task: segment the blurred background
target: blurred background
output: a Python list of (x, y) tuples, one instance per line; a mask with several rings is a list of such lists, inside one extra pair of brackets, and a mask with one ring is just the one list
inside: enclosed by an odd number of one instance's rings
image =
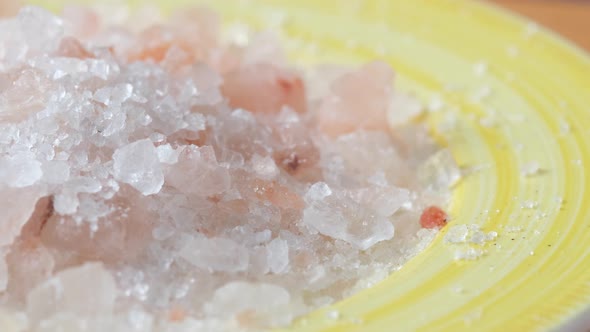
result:
[(587, 50), (590, 51), (590, 0), (490, 0), (490, 1), (531, 18), (540, 23), (558, 32)]

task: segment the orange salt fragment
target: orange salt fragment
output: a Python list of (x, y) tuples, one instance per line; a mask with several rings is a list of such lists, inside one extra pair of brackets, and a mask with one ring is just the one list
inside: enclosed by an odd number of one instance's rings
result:
[(174, 307), (169, 310), (168, 315), (168, 320), (173, 322), (177, 322), (182, 321), (186, 318), (187, 314), (186, 310), (183, 309), (178, 307)]
[(57, 55), (60, 56), (66, 57), (83, 59), (94, 58), (95, 56), (86, 49), (76, 38), (70, 37), (64, 37), (61, 42), (59, 47), (57, 51)]
[(423, 228), (431, 229), (444, 227), (446, 225), (448, 218), (447, 214), (440, 208), (436, 206), (430, 206), (424, 210), (420, 218), (420, 223)]

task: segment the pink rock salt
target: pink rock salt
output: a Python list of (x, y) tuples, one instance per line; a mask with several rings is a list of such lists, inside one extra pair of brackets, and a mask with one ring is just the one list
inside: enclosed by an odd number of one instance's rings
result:
[[(219, 36), (219, 17), (205, 9), (182, 10), (169, 20), (145, 27), (140, 18), (122, 24), (116, 10), (104, 16), (90, 8), (72, 7), (64, 10), (62, 19), (36, 7), (26, 7), (14, 18), (0, 20), (0, 291), (0, 317), (14, 317), (31, 331), (229, 331), (285, 326), (299, 316), (340, 299), (392, 272), (426, 246), (436, 232), (420, 228), (420, 213), (429, 205), (443, 206), (449, 200), (449, 188), (460, 176), (449, 152), (440, 152), (421, 126), (406, 123), (421, 110), (419, 102), (393, 89), (394, 72), (386, 63), (376, 61), (357, 68), (333, 67), (301, 68), (288, 64), (277, 39), (268, 33), (251, 33), (239, 43), (224, 42)], [(439, 223), (440, 213), (429, 214), (424, 227)]]

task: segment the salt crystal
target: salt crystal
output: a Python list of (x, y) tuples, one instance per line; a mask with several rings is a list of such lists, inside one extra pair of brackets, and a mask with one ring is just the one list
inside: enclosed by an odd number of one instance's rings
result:
[(524, 209), (535, 209), (537, 208), (539, 203), (535, 201), (531, 200), (526, 200), (521, 203), (521, 208)]
[(341, 315), (339, 311), (337, 310), (330, 310), (326, 312), (326, 317), (331, 320), (336, 320), (340, 319)]
[(177, 163), (179, 157), (183, 150), (183, 148), (178, 148), (174, 149), (170, 144), (165, 144), (163, 145), (159, 145), (156, 149), (159, 161), (162, 163), (171, 165)]
[(289, 247), (286, 241), (279, 238), (274, 238), (267, 246), (267, 260), (271, 272), (276, 274), (285, 273), (289, 265)]
[(522, 165), (521, 170), (521, 174), (524, 176), (531, 176), (539, 173), (540, 169), (540, 166), (538, 162), (534, 161)]
[(309, 189), (306, 195), (306, 198), (311, 202), (322, 200), (332, 194), (332, 191), (329, 186), (325, 183), (321, 182), (317, 182), (312, 185)]
[(446, 235), (445, 233), (444, 241), (448, 243), (464, 243), (467, 241), (467, 237), (469, 233), (469, 229), (468, 229), (467, 225), (454, 225), (449, 228), (448, 229)]
[(151, 195), (159, 192), (164, 182), (164, 178), (158, 157), (157, 151), (152, 142), (148, 138), (131, 143), (116, 150), (113, 155), (114, 165), (113, 164), (115, 178), (120, 181), (129, 184), (145, 195)]
[[(368, 210), (361, 207), (360, 203), (354, 201), (349, 197), (345, 197), (351, 193), (344, 193), (344, 195), (337, 197), (332, 197), (332, 190), (324, 183), (316, 183), (309, 190), (305, 198), (311, 205), (304, 209), (303, 222), (324, 235), (343, 240), (352, 244), (362, 250), (366, 250), (375, 244), (382, 241), (391, 239), (394, 235), (394, 227), (387, 216), (377, 215), (375, 210)], [(393, 206), (394, 211), (399, 209), (406, 201), (397, 201), (397, 206)]]
[(422, 165), (418, 171), (418, 175), (422, 183), (431, 185), (435, 190), (445, 190), (451, 187), (459, 181), (461, 177), (461, 173), (454, 160), (449, 150), (445, 149), (439, 151), (434, 154)]
[(80, 266), (69, 268), (57, 273), (54, 277), (42, 283), (33, 289), (27, 296), (27, 313), (32, 322), (39, 322), (61, 312), (69, 313), (83, 317), (97, 317), (103, 315), (109, 315), (113, 313), (117, 289), (114, 279), (101, 263), (87, 263)]
[(477, 63), (473, 65), (473, 69), (474, 73), (476, 76), (483, 76), (487, 73), (488, 69), (488, 65), (486, 62), (482, 61)]
[(454, 259), (457, 260), (465, 260), (469, 261), (472, 260), (476, 260), (478, 259), (486, 253), (483, 249), (472, 247), (468, 247), (465, 249), (459, 249), (455, 251), (454, 255)]
[(195, 266), (206, 270), (232, 272), (244, 271), (248, 268), (249, 260), (249, 256), (247, 251), (244, 247), (229, 239), (223, 238), (195, 238), (189, 242), (180, 252), (180, 256)]
[(423, 112), (424, 108), (420, 102), (415, 98), (405, 94), (399, 93), (393, 95), (392, 100), (388, 109), (387, 118), (390, 126), (393, 128), (406, 124), (411, 120), (419, 116)]
[(273, 179), (279, 174), (279, 170), (274, 160), (270, 156), (262, 157), (257, 154), (251, 158), (252, 167), (255, 173), (261, 178), (267, 180)]
[(4, 183), (9, 186), (18, 188), (33, 185), (43, 177), (42, 164), (38, 161), (35, 158), (32, 154), (26, 153), (21, 153), (16, 155), (0, 158), (0, 183)]
[[(232, 316), (244, 312), (250, 312), (259, 317), (266, 317), (269, 321), (268, 327), (287, 324), (291, 321), (292, 317), (278, 314), (289, 304), (291, 298), (288, 292), (281, 287), (272, 284), (264, 283), (252, 283), (236, 281), (227, 284), (216, 290), (212, 299), (205, 307), (205, 312), (212, 314), (227, 316)], [(272, 314), (276, 316), (271, 319)]]
[(441, 110), (445, 105), (445, 103), (441, 96), (436, 95), (434, 96), (433, 96), (429, 103), (427, 107), (428, 111), (433, 112), (437, 112)]

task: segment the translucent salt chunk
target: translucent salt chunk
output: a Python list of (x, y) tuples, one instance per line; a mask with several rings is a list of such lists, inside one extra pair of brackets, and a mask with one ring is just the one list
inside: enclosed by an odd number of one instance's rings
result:
[(450, 227), (445, 235), (444, 240), (447, 243), (464, 243), (467, 241), (467, 237), (469, 233), (469, 229), (468, 229), (467, 225), (456, 225)]
[(194, 146), (187, 146), (183, 150), (177, 163), (171, 167), (166, 175), (166, 182), (180, 191), (184, 193), (193, 193), (205, 197), (220, 194), (230, 189), (231, 179), (227, 168), (219, 164), (216, 159), (214, 150), (210, 146), (206, 146), (198, 148)]
[(454, 258), (456, 260), (476, 260), (478, 259), (486, 253), (483, 249), (472, 247), (468, 247), (465, 249), (459, 249), (455, 251)]
[(253, 156), (251, 161), (254, 172), (261, 178), (267, 180), (273, 179), (279, 174), (279, 170), (274, 160), (270, 156), (262, 157), (257, 154)]
[(521, 174), (524, 176), (531, 176), (537, 174), (540, 170), (540, 166), (538, 162), (534, 161), (533, 161), (523, 165), (521, 168)]
[(212, 315), (218, 315), (225, 318), (229, 318), (238, 314), (247, 312), (251, 313), (261, 320), (265, 318), (269, 321), (269, 326), (275, 326), (289, 323), (292, 319), (292, 315), (278, 315), (279, 313), (284, 312), (291, 299), (289, 292), (282, 287), (266, 283), (252, 283), (238, 281), (231, 282), (216, 290), (210, 302), (205, 305), (205, 312)]
[(400, 93), (395, 93), (392, 98), (390, 105), (387, 111), (387, 118), (390, 126), (394, 128), (407, 123), (414, 118), (418, 116), (423, 112), (424, 108), (420, 101), (413, 97), (406, 94)]
[(70, 215), (75, 214), (77, 210), (79, 205), (79, 201), (76, 192), (66, 190), (61, 193), (54, 195), (54, 200), (53, 205), (55, 210), (58, 214), (65, 215)]
[(152, 142), (148, 139), (144, 139), (129, 144), (118, 149), (113, 153), (114, 167), (114, 175), (117, 180), (129, 184), (145, 195), (151, 195), (159, 192), (164, 182), (164, 176), (160, 164), (157, 151)]
[[(394, 234), (394, 227), (388, 216), (384, 216), (365, 202), (356, 201), (352, 198), (360, 199), (357, 192), (345, 192), (333, 195), (331, 189), (324, 183), (315, 183), (307, 192), (304, 199), (310, 204), (304, 209), (303, 222), (320, 233), (327, 236), (345, 241), (355, 246), (361, 250), (365, 250), (379, 242), (393, 238)], [(397, 210), (401, 206), (394, 206), (393, 210)]]
[(168, 164), (174, 164), (178, 162), (178, 160), (179, 156), (183, 149), (184, 148), (175, 148), (177, 149), (172, 148), (170, 144), (164, 144), (166, 145), (161, 145), (156, 148), (158, 156), (158, 160), (159, 159), (161, 163)]
[(309, 189), (305, 196), (308, 201), (308, 202), (312, 202), (322, 200), (332, 194), (332, 190), (330, 188), (326, 183), (322, 182), (317, 182), (312, 185)]
[(26, 187), (34, 184), (41, 179), (43, 173), (40, 162), (35, 159), (34, 155), (27, 153), (20, 153), (16, 155), (0, 158), (0, 183), (4, 183), (9, 186), (18, 188), (22, 187)]
[(269, 268), (272, 273), (278, 274), (282, 273), (286, 271), (289, 265), (289, 247), (286, 241), (279, 238), (275, 238), (266, 246), (267, 250), (267, 261)]
[(418, 176), (421, 182), (425, 185), (431, 186), (435, 190), (446, 190), (451, 187), (460, 180), (461, 176), (460, 170), (456, 164), (452, 155), (448, 149), (444, 149), (437, 152), (430, 157), (428, 159), (418, 170)]
[(192, 264), (205, 270), (232, 272), (244, 271), (248, 268), (249, 260), (249, 255), (247, 249), (232, 240), (224, 238), (195, 238), (188, 242), (180, 252), (180, 256)]
[(103, 315), (109, 315), (113, 313), (117, 289), (114, 279), (101, 263), (86, 263), (86, 264), (61, 271), (52, 278), (35, 287), (27, 296), (26, 305), (28, 316), (35, 323), (59, 313), (70, 313), (82, 317), (97, 317)]

